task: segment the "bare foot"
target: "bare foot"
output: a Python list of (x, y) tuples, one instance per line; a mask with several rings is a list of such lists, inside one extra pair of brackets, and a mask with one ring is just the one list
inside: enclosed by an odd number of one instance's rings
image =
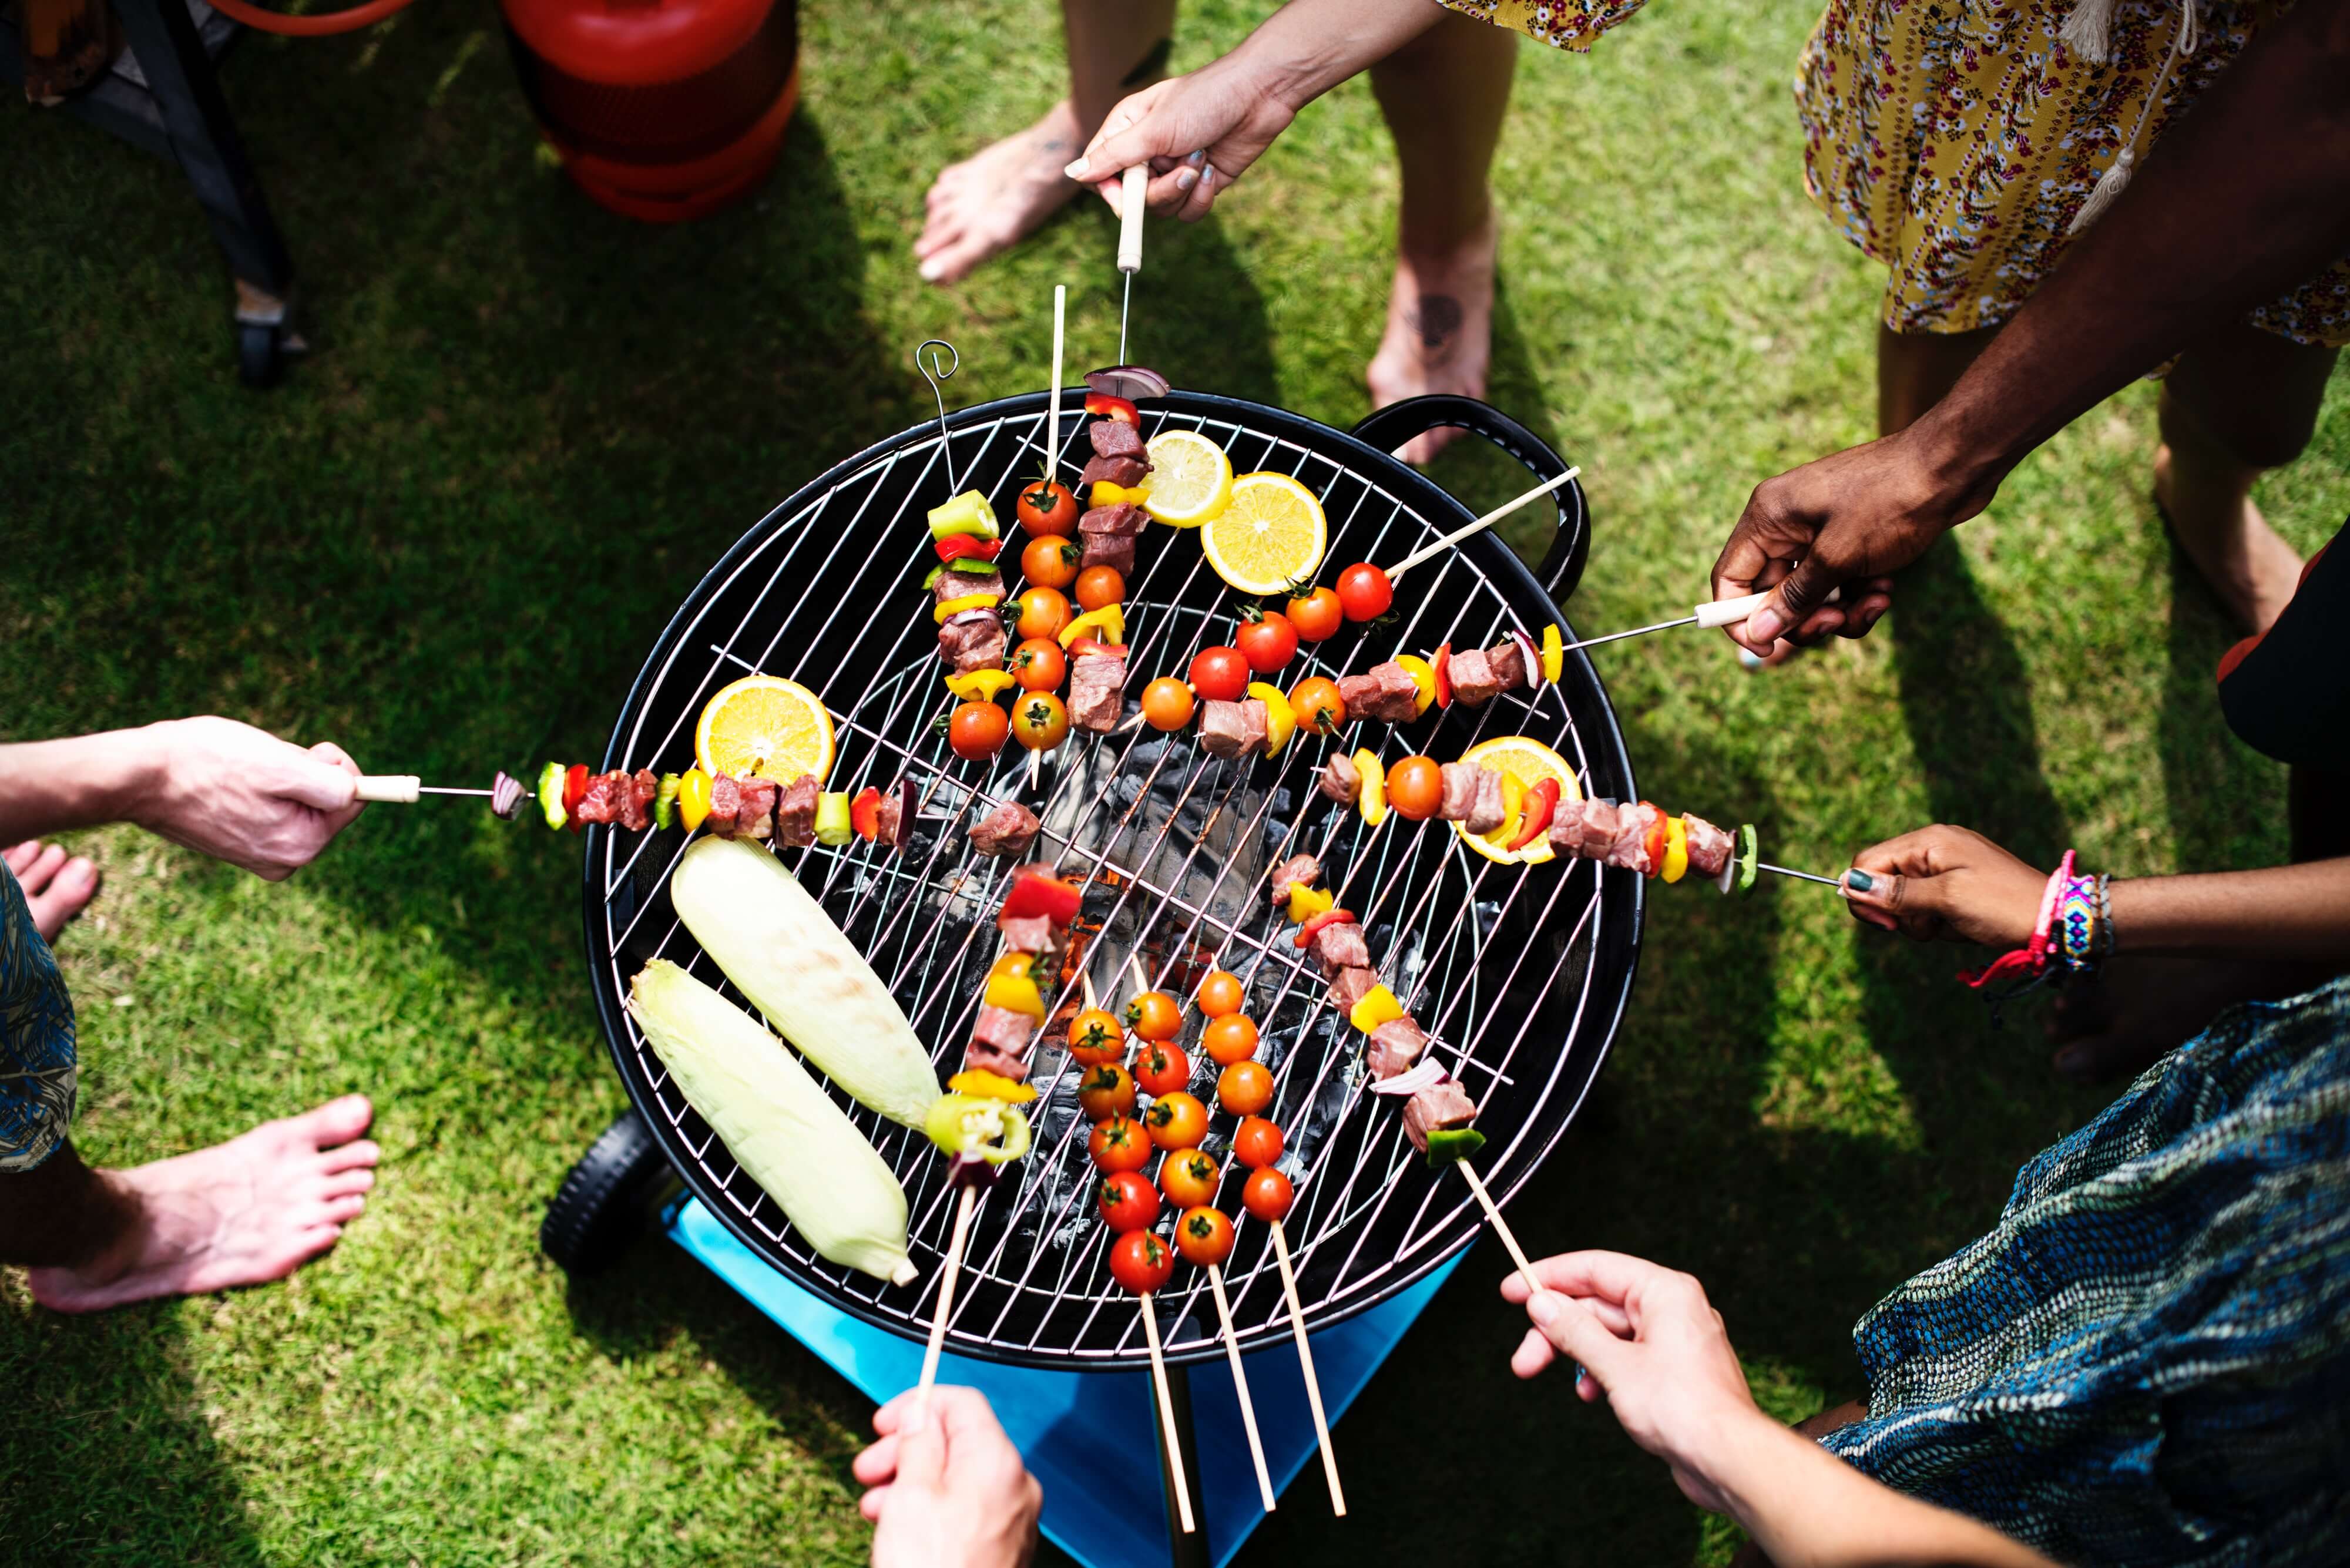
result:
[(2230, 615), (2251, 631), (2265, 631), (2280, 615), (2297, 587), (2303, 563), (2293, 547), (2278, 535), (2248, 494), (2238, 504), (2238, 516), (2231, 523), (2223, 511), (2233, 500), (2232, 491), (2210, 496), (2183, 494), (2175, 476), (2171, 449), (2164, 444), (2155, 456), (2153, 496), (2169, 526), (2171, 536)]
[(1079, 127), (1070, 102), (1064, 99), (1035, 124), (941, 171), (927, 195), (927, 223), (914, 247), (922, 279), (934, 283), (952, 283), (1028, 234), (1085, 189), (1062, 173), (1092, 134)]
[(2108, 961), (2096, 981), (2061, 992), (2047, 1024), (2047, 1038), (2058, 1047), (2053, 1064), (2059, 1075), (2078, 1083), (2097, 1083), (2132, 1076), (2201, 1032), (2222, 1010), (2242, 1001), (2288, 997), (2322, 981), (2326, 976), (2306, 965), (2124, 955)]
[(102, 879), (93, 862), (81, 857), (68, 857), (62, 846), (30, 840), (0, 850), (0, 857), (20, 883), (37, 930), (45, 941), (54, 944), (65, 927), (95, 898)]
[[(1366, 375), (1375, 409), (1421, 394), (1442, 392), (1482, 398), (1486, 390), (1494, 298), (1498, 229), (1490, 217), (1462, 243), (1438, 254), (1399, 250), (1384, 337)], [(1445, 428), (1414, 438), (1397, 453), (1409, 463), (1426, 463), (1459, 433)]]
[(372, 1106), (364, 1096), (352, 1095), (324, 1104), (300, 1116), (263, 1124), (225, 1144), (126, 1170), (102, 1173), (139, 1210), (131, 1231), (108, 1255), (81, 1269), (41, 1268), (27, 1272), (34, 1299), (57, 1312), (92, 1312), (150, 1298), (209, 1293), (281, 1279), (335, 1245), (343, 1225), (361, 1213), (380, 1153), (375, 1143), (359, 1139), (372, 1119)]

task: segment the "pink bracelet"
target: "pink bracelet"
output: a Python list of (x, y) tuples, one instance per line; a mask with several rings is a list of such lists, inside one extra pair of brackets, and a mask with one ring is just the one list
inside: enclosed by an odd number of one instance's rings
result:
[(2043, 890), (2032, 936), (2026, 947), (2003, 955), (1981, 970), (1962, 971), (1958, 977), (1971, 988), (1980, 990), (1991, 981), (2019, 975), (2025, 976), (2024, 983), (1999, 999), (2018, 994), (2044, 978), (2050, 968), (2052, 956), (2051, 933), (2062, 892), (2074, 878), (2076, 852), (2068, 849)]

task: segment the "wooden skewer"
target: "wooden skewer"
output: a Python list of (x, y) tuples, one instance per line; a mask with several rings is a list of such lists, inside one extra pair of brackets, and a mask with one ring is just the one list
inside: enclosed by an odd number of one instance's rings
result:
[(1482, 1208), (1487, 1218), (1504, 1245), (1530, 1292), (1535, 1294), (1544, 1293), (1546, 1288), (1534, 1272), (1533, 1266), (1481, 1179), (1466, 1159), (1455, 1162)]
[(934, 1383), (942, 1351), (943, 1341), (951, 1311), (960, 1266), (978, 1195), (975, 1187), (964, 1186), (961, 1191), (949, 1250), (945, 1259), (939, 1296), (920, 1371), (914, 1408), (917, 1423), (926, 1411), (930, 1389)]
[(1315, 1424), (1321, 1458), (1335, 1516), (1345, 1517), (1347, 1508), (1304, 1319), (1303, 1308), (1283, 1222), (1277, 1220), (1270, 1225), (1311, 1411)]
[(1059, 431), (1064, 368), (1066, 285), (1056, 285), (1054, 293), (1054, 326), (1051, 378), (1048, 406), (1048, 441), (1045, 462), (1047, 478), (1056, 480), (1059, 462)]
[(1182, 1461), (1159, 1332), (1156, 1325), (1151, 1293), (1144, 1292), (1139, 1294), (1140, 1309), (1149, 1351), (1167, 1460), (1178, 1505), (1181, 1533), (1194, 1533), (1197, 1528), (1189, 1494), (1189, 1485)]
[(1220, 1266), (1211, 1264), (1208, 1271), (1213, 1296), (1221, 1322), (1226, 1350), (1263, 1506), (1267, 1513), (1275, 1511), (1276, 1500), (1257, 1426), (1237, 1340), (1237, 1336)]
[(1391, 582), (1399, 578), (1409, 569), (1456, 545), (1461, 541), (1575, 480), (1581, 473), (1578, 466), (1525, 493), (1461, 528), (1416, 551), (1396, 566), (1388, 568), (1386, 573)]

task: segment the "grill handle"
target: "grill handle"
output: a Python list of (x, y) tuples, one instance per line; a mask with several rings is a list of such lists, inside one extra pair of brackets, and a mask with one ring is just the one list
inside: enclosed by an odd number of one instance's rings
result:
[[(1538, 481), (1551, 481), (1565, 473), (1570, 466), (1547, 442), (1514, 420), (1483, 401), (1454, 394), (1430, 394), (1405, 400), (1376, 411), (1354, 427), (1351, 435), (1370, 446), (1390, 453), (1424, 432), (1439, 428), (1458, 428), (1486, 439), (1525, 467)], [(1589, 550), (1589, 513), (1578, 479), (1558, 492), (1556, 531), (1534, 575), (1554, 602), (1563, 604), (1579, 585)]]

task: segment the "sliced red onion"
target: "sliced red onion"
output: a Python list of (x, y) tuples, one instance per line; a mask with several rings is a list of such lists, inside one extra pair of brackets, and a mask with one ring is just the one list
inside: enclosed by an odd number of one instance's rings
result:
[(916, 790), (911, 779), (901, 779), (899, 788), (900, 806), (893, 848), (904, 850), (910, 843), (916, 809)]
[(490, 798), (491, 808), (494, 815), (503, 819), (512, 820), (525, 792), (522, 784), (501, 770), (494, 774)]
[(1730, 895), (1733, 890), (1739, 867), (1738, 857), (1734, 853), (1726, 863), (1722, 871), (1713, 879), (1719, 892), (1725, 896)]
[(1145, 367), (1123, 366), (1095, 370), (1085, 377), (1086, 383), (1094, 392), (1134, 401), (1164, 397), (1170, 391), (1170, 385), (1163, 376)]
[(1544, 686), (1545, 680), (1537, 645), (1533, 638), (1523, 630), (1512, 628), (1508, 634), (1520, 649), (1530, 689), (1538, 690)]
[(1400, 1096), (1408, 1096), (1447, 1081), (1450, 1075), (1433, 1060), (1425, 1059), (1402, 1074), (1370, 1082), (1368, 1088), (1374, 1094)]

